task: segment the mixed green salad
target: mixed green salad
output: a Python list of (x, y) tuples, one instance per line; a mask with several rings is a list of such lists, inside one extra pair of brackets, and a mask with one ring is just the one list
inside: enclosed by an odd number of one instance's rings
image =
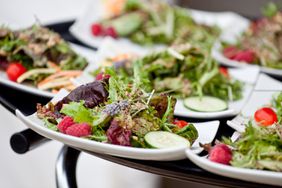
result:
[[(225, 164), (229, 164), (236, 167), (267, 170), (282, 172), (282, 92), (273, 99), (273, 105), (270, 107), (263, 107), (257, 110), (254, 115), (254, 121), (250, 121), (246, 127), (245, 132), (241, 134), (240, 138), (233, 143), (229, 138), (223, 138), (223, 143), (215, 145), (214, 147), (210, 149), (210, 155), (209, 159), (213, 161)], [(219, 157), (220, 150), (221, 152)]]
[(37, 116), (42, 119), (47, 127), (55, 131), (74, 136), (86, 138), (87, 139), (119, 145), (146, 148), (164, 148), (184, 146), (189, 148), (198, 137), (198, 133), (193, 124), (180, 120), (175, 120), (173, 115), (176, 99), (165, 94), (155, 94), (155, 91), (147, 92), (141, 87), (146, 80), (143, 76), (137, 64), (135, 64), (132, 78), (126, 79), (118, 74), (111, 68), (107, 68), (105, 71), (106, 76), (89, 84), (83, 85), (75, 89), (71, 93), (56, 104), (50, 103), (46, 106), (37, 105)]
[(238, 40), (236, 44), (231, 44), (223, 43), (223, 52), (224, 56), (232, 60), (233, 60), (250, 64), (256, 64), (261, 66), (266, 67), (277, 69), (282, 69), (282, 14), (276, 6), (271, 2), (264, 10), (265, 17), (251, 22), (248, 28)]
[(93, 23), (91, 30), (94, 37), (101, 36), (110, 36), (114, 38), (121, 37), (129, 38), (132, 41), (141, 45), (164, 44), (168, 45), (181, 43), (189, 41), (196, 41), (205, 43), (211, 47), (214, 41), (218, 37), (220, 30), (216, 27), (212, 27), (196, 23), (189, 14), (188, 10), (175, 6), (170, 5), (160, 0), (128, 0), (114, 1), (108, 0), (105, 5), (109, 15), (106, 19), (99, 21), (99, 23)]
[[(215, 60), (210, 57), (209, 49), (201, 45), (186, 43), (187, 44), (175, 45), (165, 50), (158, 52), (139, 58), (133, 60), (125, 59), (108, 63), (109, 59), (107, 61), (106, 66), (102, 66), (93, 72), (96, 78), (103, 74), (105, 67), (112, 65), (117, 73), (124, 77), (124, 79), (130, 79), (133, 75), (134, 64), (138, 66), (146, 81), (142, 84), (142, 88), (146, 91), (154, 90), (157, 93), (166, 92), (180, 99), (188, 99), (184, 101), (187, 107), (197, 111), (203, 111), (207, 110), (212, 111), (218, 111), (226, 109), (227, 107), (226, 101), (234, 101), (240, 99), (242, 95), (243, 84), (239, 81), (231, 78), (227, 69), (219, 66)], [(215, 104), (215, 108), (211, 109), (204, 107), (202, 108), (200, 103), (204, 103), (207, 101)], [(193, 105), (191, 107), (191, 97), (197, 97), (192, 99)]]
[(86, 59), (75, 53), (67, 42), (61, 38), (59, 34), (39, 25), (33, 25), (31, 28), (12, 31), (11, 29), (4, 27), (0, 27), (0, 69), (6, 71), (7, 77), (11, 80), (19, 83), (26, 82), (30, 82), (38, 88), (44, 90), (59, 90), (60, 88), (71, 89), (75, 88), (70, 81), (70, 78), (76, 77), (80, 75), (82, 70), (88, 65)]

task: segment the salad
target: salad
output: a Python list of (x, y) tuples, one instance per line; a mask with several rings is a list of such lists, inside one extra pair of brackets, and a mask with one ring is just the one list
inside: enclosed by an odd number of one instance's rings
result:
[(9, 80), (19, 83), (28, 82), (30, 83), (39, 89), (43, 90), (47, 90), (55, 92), (62, 88), (71, 90), (75, 87), (69, 79), (77, 77), (82, 73), (82, 71), (88, 64), (85, 58), (81, 57), (73, 51), (67, 42), (62, 39), (60, 35), (44, 27), (37, 25), (33, 25), (32, 27), (25, 29), (13, 31), (5, 27), (0, 27), (0, 69), (5, 70)]
[(124, 146), (128, 146), (146, 148), (153, 148), (188, 147), (197, 139), (198, 133), (194, 125), (182, 120), (174, 120), (173, 113), (176, 99), (164, 94), (155, 94), (154, 90), (148, 93), (144, 91), (141, 87), (145, 80), (137, 66), (134, 70), (134, 78), (126, 80), (115, 72), (112, 68), (107, 68), (104, 77), (91, 83), (76, 88), (60, 101), (55, 104), (49, 103), (47, 106), (37, 105), (37, 114), (45, 123), (48, 128), (65, 134), (106, 143)]
[(159, 0), (125, 0), (117, 1), (109, 0), (105, 2), (106, 12), (108, 13), (107, 18), (91, 25), (91, 31), (94, 37), (109, 36), (115, 38), (122, 37), (127, 38), (136, 43), (141, 45), (164, 44), (168, 45), (181, 43), (184, 41), (199, 41), (211, 46), (216, 38), (220, 33), (218, 27), (211, 27), (204, 25), (197, 24), (188, 13), (188, 11), (179, 7), (173, 6)]
[(239, 39), (235, 45), (231, 44), (223, 43), (223, 55), (229, 59), (244, 63), (260, 65), (260, 66), (277, 69), (282, 69), (282, 12), (278, 11), (278, 9), (272, 2), (264, 11), (265, 17), (251, 22), (248, 28)]
[(209, 159), (212, 161), (237, 167), (267, 170), (282, 172), (282, 92), (275, 98), (274, 98), (272, 107), (263, 107), (257, 110), (254, 114), (254, 121), (250, 121), (246, 127), (245, 131), (240, 137), (237, 141), (233, 142), (228, 138), (223, 138), (223, 143), (216, 144), (214, 147), (208, 149), (209, 151)]
[(200, 45), (193, 45), (189, 43), (185, 43), (187, 44), (175, 45), (163, 51), (155, 53), (139, 58), (125, 58), (122, 60), (116, 61), (108, 59), (103, 63), (101, 67), (94, 71), (93, 73), (96, 78), (100, 78), (104, 71), (105, 67), (112, 66), (122, 76), (127, 79), (133, 76), (134, 65), (138, 65), (140, 70), (146, 79), (142, 86), (147, 91), (153, 90), (157, 93), (166, 92), (180, 99), (185, 99), (184, 102), (185, 106), (196, 111), (220, 111), (225, 110), (228, 106), (226, 102), (238, 100), (242, 97), (242, 91), (243, 87), (242, 83), (231, 78), (227, 69), (223, 67), (219, 67), (216, 61), (212, 59), (207, 48)]

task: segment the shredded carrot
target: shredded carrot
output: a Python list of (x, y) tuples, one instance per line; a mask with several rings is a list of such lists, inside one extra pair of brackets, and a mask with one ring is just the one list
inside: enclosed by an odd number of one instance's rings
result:
[(69, 84), (71, 85), (68, 85), (64, 87), (65, 89), (70, 91), (76, 88), (77, 87), (73, 84)]
[(134, 55), (127, 53), (122, 53), (124, 54), (119, 54), (111, 59), (114, 61), (119, 61), (127, 59), (129, 59)]
[(51, 92), (55, 94), (59, 92), (59, 90), (57, 89), (52, 89), (52, 91)]
[(55, 94), (59, 92), (59, 90), (63, 88), (69, 91), (71, 91), (77, 87), (72, 83), (70, 83), (70, 84), (62, 86), (59, 86), (55, 88), (53, 88), (51, 92)]
[(70, 78), (66, 78), (66, 77), (64, 78), (59, 78), (52, 81), (46, 83), (37, 87), (39, 88), (37, 89), (44, 90), (55, 88), (64, 88), (64, 87), (69, 85), (73, 83), (68, 79)]
[(61, 71), (61, 69), (58, 65), (51, 61), (48, 61), (47, 64), (49, 68), (52, 68), (56, 70), (57, 71)]
[(69, 78), (74, 77), (76, 77), (82, 74), (82, 71), (75, 70), (72, 70), (68, 71), (61, 71), (47, 77), (36, 85), (39, 87), (58, 78), (63, 77)]

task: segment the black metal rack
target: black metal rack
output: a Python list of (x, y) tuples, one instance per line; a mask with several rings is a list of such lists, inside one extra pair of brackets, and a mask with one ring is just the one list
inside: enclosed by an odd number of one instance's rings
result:
[[(112, 162), (126, 166), (144, 171), (149, 172), (173, 179), (202, 183), (226, 187), (266, 187), (266, 185), (254, 183), (228, 178), (210, 173), (198, 167), (187, 159), (186, 160), (166, 162), (147, 161), (128, 159), (84, 151), (83, 151)], [(35, 112), (35, 107), (38, 102), (43, 104), (47, 103), (50, 99), (21, 92), (0, 84), (0, 103), (13, 114), (17, 108), (27, 115)], [(58, 156), (56, 166), (56, 179), (57, 187), (62, 188), (72, 188), (77, 187), (76, 178), (76, 170), (77, 160), (81, 151), (77, 149), (66, 146), (64, 146), (61, 150)], [(10, 144), (13, 150), (19, 154), (23, 154), (42, 145), (50, 140), (40, 135), (29, 129), (26, 129), (11, 136)], [(74, 22), (71, 21), (47, 26), (58, 32), (67, 40), (79, 44), (83, 45), (73, 38), (68, 31), (69, 26)], [(219, 138), (223, 135), (228, 136), (232, 134), (233, 130), (227, 126), (225, 123), (227, 119), (221, 119), (220, 128), (215, 138)], [(187, 119), (190, 121), (197, 121), (194, 119)], [(275, 187), (273, 186), (267, 186), (268, 187)]]

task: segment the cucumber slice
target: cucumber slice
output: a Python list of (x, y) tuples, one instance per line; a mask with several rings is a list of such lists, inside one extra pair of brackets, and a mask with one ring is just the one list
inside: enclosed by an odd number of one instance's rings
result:
[(112, 19), (109, 23), (105, 23), (114, 27), (117, 32), (119, 36), (124, 37), (129, 35), (139, 29), (145, 19), (144, 15), (138, 12), (133, 12), (121, 16), (113, 20)]
[(184, 99), (184, 106), (194, 111), (205, 112), (213, 112), (222, 111), (228, 108), (228, 103), (218, 98), (209, 96), (204, 96), (202, 97), (191, 97)]
[(154, 148), (160, 149), (164, 148), (181, 147), (190, 147), (190, 142), (184, 138), (176, 134), (164, 131), (154, 131), (147, 133), (144, 138), (146, 143), (151, 147)]

